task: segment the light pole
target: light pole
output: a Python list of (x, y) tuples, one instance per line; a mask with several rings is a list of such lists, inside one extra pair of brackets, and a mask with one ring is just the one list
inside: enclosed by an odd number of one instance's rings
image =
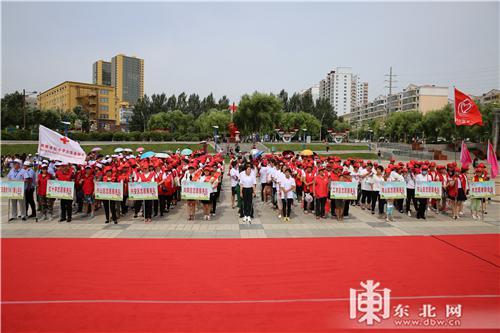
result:
[(303, 135), (303, 149), (305, 149), (306, 141), (306, 136), (307, 128), (303, 128), (302, 130), (304, 134)]
[(214, 143), (216, 152), (218, 152), (217, 145), (218, 130), (219, 126), (215, 125), (213, 126), (212, 126), (214, 130)]
[(71, 123), (70, 122), (62, 121), (61, 122), (64, 126), (64, 132), (66, 137), (68, 137), (68, 128)]
[(23, 90), (22, 108), (23, 112), (23, 128), (25, 131), (26, 127), (26, 109), (25, 104), (26, 96), (31, 96), (29, 95), (37, 94), (37, 91), (30, 92), (26, 92), (24, 88)]

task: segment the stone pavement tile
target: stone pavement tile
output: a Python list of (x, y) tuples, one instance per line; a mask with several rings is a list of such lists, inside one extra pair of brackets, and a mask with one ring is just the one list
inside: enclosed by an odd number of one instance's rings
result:
[(118, 238), (142, 238), (145, 232), (146, 231), (138, 231), (140, 230), (134, 231), (127, 230), (123, 231), (115, 237)]
[(241, 236), (240, 231), (216, 231), (216, 237), (219, 238), (241, 238)]
[(194, 231), (185, 231), (173, 230), (168, 232), (167, 237), (170, 238), (176, 237), (177, 238), (189, 238), (192, 236), (193, 232)]
[(265, 232), (268, 238), (287, 238), (291, 237), (290, 233), (288, 231), (284, 230), (266, 230)]
[[(195, 231), (192, 235), (192, 238), (216, 238), (216, 232), (212, 231), (203, 232), (199, 232)], [(239, 236), (239, 231), (238, 234)]]
[[(291, 237), (312, 237), (313, 233), (309, 230), (289, 230), (288, 233), (289, 233)], [(267, 235), (267, 232), (266, 233)]]

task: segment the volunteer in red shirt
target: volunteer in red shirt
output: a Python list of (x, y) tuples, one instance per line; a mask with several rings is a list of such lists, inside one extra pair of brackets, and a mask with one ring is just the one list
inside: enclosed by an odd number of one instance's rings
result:
[(52, 175), (48, 173), (48, 164), (42, 164), (40, 173), (37, 179), (37, 193), (39, 197), (39, 201), (41, 206), (42, 217), (41, 220), (48, 220), (46, 219), (52, 220), (53, 216), (53, 207), (55, 199), (47, 197), (47, 184), (49, 179), (53, 179)]
[[(313, 185), (316, 174), (313, 168), (312, 161), (306, 165), (306, 168), (303, 174), (303, 178), (304, 200), (304, 213), (307, 214), (309, 210), (312, 213), (314, 210), (314, 198)], [(311, 198), (310, 200), (309, 195)]]
[[(56, 179), (62, 181), (74, 181), (74, 176), (73, 169), (67, 164), (61, 162), (59, 167), (56, 173)], [(68, 223), (72, 221), (72, 208), (73, 200), (62, 199), (60, 200), (61, 206), (61, 213), (59, 222), (64, 222), (64, 221), (68, 222)]]
[(318, 170), (318, 175), (315, 176), (313, 184), (313, 192), (316, 199), (315, 206), (316, 204), (316, 219), (322, 218), (326, 218), (325, 213), (325, 206), (328, 195), (329, 177), (325, 173), (325, 168), (321, 166)]
[(128, 212), (127, 200), (128, 198), (128, 184), (130, 180), (131, 174), (129, 171), (129, 167), (127, 163), (124, 163), (124, 164), (117, 168), (117, 172), (116, 181), (118, 182), (122, 182), (123, 184), (123, 199), (120, 204), (121, 211), (121, 215), (126, 215)]
[(80, 187), (83, 192), (83, 201), (85, 212), (82, 217), (87, 217), (90, 210), (90, 219), (94, 218), (94, 214), (95, 210), (94, 201), (95, 180), (93, 171), (90, 166), (86, 166), (83, 174), (79, 176), (78, 182)]
[[(105, 223), (109, 223), (110, 221), (110, 209), (111, 211), (111, 217), (115, 225), (116, 224), (118, 223), (117, 219), (116, 208), (116, 201), (110, 200), (102, 200), (104, 207), (104, 208), (106, 219)], [(107, 166), (104, 170), (104, 175), (102, 179), (102, 182), (116, 182), (116, 178), (113, 174), (113, 170), (111, 166)]]

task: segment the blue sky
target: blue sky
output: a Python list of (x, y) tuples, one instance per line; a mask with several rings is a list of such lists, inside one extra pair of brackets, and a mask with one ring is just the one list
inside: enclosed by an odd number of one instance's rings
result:
[(370, 100), (386, 91), (384, 81), (391, 65), (397, 75), (396, 92), (410, 83), (452, 85), (471, 94), (479, 94), (499, 86), (499, 2), (479, 3), (272, 3), (47, 3), (8, 3), (2, 2), (2, 94), (21, 89), (43, 91), (65, 80), (92, 82), (92, 62), (98, 59), (108, 59), (119, 53), (145, 58), (145, 90), (147, 94), (193, 92), (205, 96), (212, 91), (217, 98), (224, 94), (237, 101), (242, 94), (255, 91), (278, 92), (284, 87), (289, 93), (301, 90), (319, 82), (331, 68), (338, 66), (349, 66), (369, 83)]

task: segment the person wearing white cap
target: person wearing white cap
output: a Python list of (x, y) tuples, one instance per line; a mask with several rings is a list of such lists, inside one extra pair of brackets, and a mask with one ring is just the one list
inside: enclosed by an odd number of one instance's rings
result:
[[(8, 180), (13, 181), (26, 181), (27, 175), (25, 171), (21, 167), (22, 160), (16, 159), (13, 162), (13, 167), (9, 172), (7, 176)], [(11, 209), (11, 216), (9, 216), (9, 222), (18, 217), (18, 204), (20, 207), (20, 211), (22, 220), (26, 222), (26, 206), (24, 198), (22, 199), (10, 199)]]
[(27, 159), (23, 164), (25, 172), (26, 172), (27, 176), (25, 183), (25, 195), (26, 215), (28, 215), (28, 210), (31, 206), (31, 215), (28, 216), (28, 218), (36, 218), (36, 206), (34, 198), (35, 189), (36, 181), (36, 176), (35, 171), (31, 168), (31, 164)]

